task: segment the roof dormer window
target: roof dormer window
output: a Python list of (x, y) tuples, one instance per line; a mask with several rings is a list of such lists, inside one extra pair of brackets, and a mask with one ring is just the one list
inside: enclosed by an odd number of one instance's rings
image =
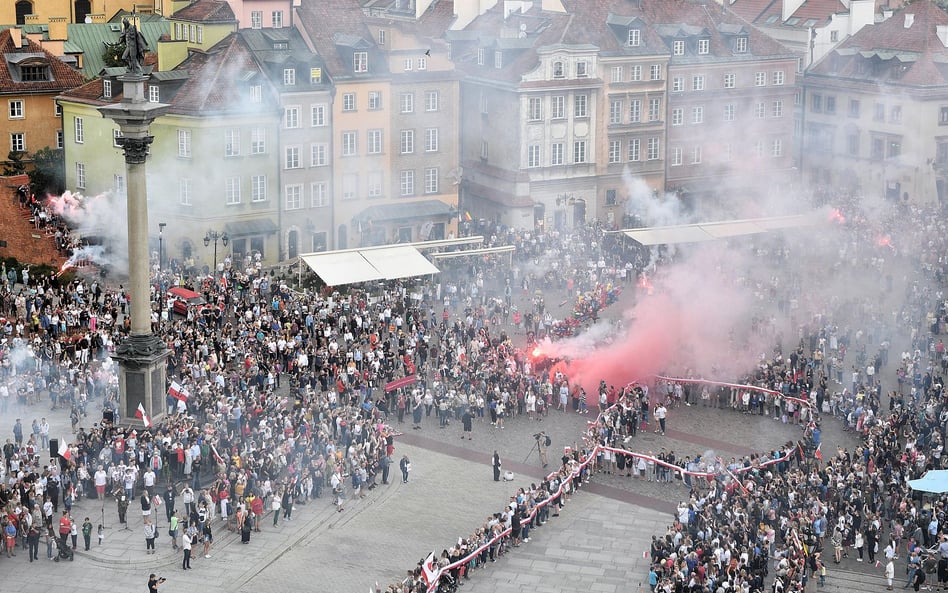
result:
[(748, 38), (745, 36), (741, 36), (736, 38), (735, 47), (735, 53), (746, 53), (748, 45)]
[(698, 49), (697, 53), (700, 55), (705, 55), (709, 54), (710, 46), (710, 39), (698, 39)]
[(632, 47), (636, 47), (640, 46), (641, 40), (641, 31), (638, 29), (629, 29), (628, 34), (628, 46)]
[(50, 72), (48, 64), (24, 64), (19, 66), (20, 72), (20, 82), (45, 82), (50, 80)]
[(108, 79), (103, 79), (103, 98), (107, 99), (112, 98), (112, 81)]
[(588, 69), (588, 63), (585, 61), (580, 61), (576, 63), (576, 70), (577, 78), (586, 78), (589, 76)]
[(354, 52), (353, 63), (353, 68), (354, 72), (359, 73), (364, 73), (368, 71), (368, 53), (363, 51)]
[(684, 55), (685, 51), (685, 42), (682, 40), (675, 40), (673, 43), (673, 55), (678, 56)]
[(565, 69), (563, 61), (555, 61), (552, 66), (553, 68), (553, 79), (560, 79), (565, 78)]

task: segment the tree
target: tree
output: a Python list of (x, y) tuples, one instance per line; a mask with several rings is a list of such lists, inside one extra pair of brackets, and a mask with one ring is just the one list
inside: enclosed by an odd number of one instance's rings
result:
[(125, 42), (121, 40), (115, 43), (105, 43), (106, 48), (103, 54), (103, 60), (106, 67), (121, 67), (126, 65), (123, 55), (126, 48)]
[(25, 171), (25, 166), (23, 162), (25, 153), (21, 151), (10, 151), (8, 154), (7, 161), (5, 162), (2, 174), (5, 176), (13, 176), (23, 174)]
[(55, 195), (61, 195), (65, 189), (64, 153), (62, 149), (52, 149), (47, 146), (33, 153), (33, 170), (29, 172), (30, 179), (34, 192), (41, 195), (47, 193)]

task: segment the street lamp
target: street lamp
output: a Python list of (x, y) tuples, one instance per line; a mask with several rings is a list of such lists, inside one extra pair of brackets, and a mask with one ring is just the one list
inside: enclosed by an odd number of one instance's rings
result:
[(212, 230), (208, 230), (203, 240), (205, 247), (209, 246), (212, 241), (214, 244), (214, 276), (217, 277), (217, 246), (219, 239), (225, 248), (230, 240), (226, 232), (221, 233)]
[(161, 271), (163, 262), (163, 230), (167, 225), (167, 223), (159, 223), (159, 257), (158, 268), (159, 272)]

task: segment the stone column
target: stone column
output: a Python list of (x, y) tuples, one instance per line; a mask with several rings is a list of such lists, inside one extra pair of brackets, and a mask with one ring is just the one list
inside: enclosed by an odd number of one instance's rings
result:
[(98, 108), (103, 116), (115, 120), (122, 133), (119, 143), (123, 150), (126, 164), (129, 282), (131, 331), (129, 337), (117, 346), (113, 356), (120, 364), (119, 384), (120, 400), (120, 413), (123, 423), (142, 425), (134, 415), (141, 403), (152, 422), (160, 419), (165, 410), (165, 361), (169, 353), (162, 340), (151, 331), (150, 279), (146, 171), (146, 160), (153, 137), (149, 135), (149, 125), (168, 110), (169, 105), (147, 102), (144, 97), (144, 85), (148, 77), (140, 74), (127, 74), (118, 78), (123, 84), (123, 100)]

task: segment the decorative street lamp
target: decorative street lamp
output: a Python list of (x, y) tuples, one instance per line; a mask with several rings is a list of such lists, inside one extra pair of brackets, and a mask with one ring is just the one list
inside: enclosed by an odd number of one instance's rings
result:
[(205, 247), (209, 246), (212, 241), (214, 244), (214, 269), (213, 273), (215, 278), (217, 277), (217, 250), (218, 240), (222, 243), (225, 248), (228, 244), (229, 238), (226, 232), (220, 233), (213, 230), (208, 230), (203, 240)]
[(167, 223), (159, 223), (159, 254), (158, 269), (160, 273), (163, 266), (163, 230), (167, 225)]

